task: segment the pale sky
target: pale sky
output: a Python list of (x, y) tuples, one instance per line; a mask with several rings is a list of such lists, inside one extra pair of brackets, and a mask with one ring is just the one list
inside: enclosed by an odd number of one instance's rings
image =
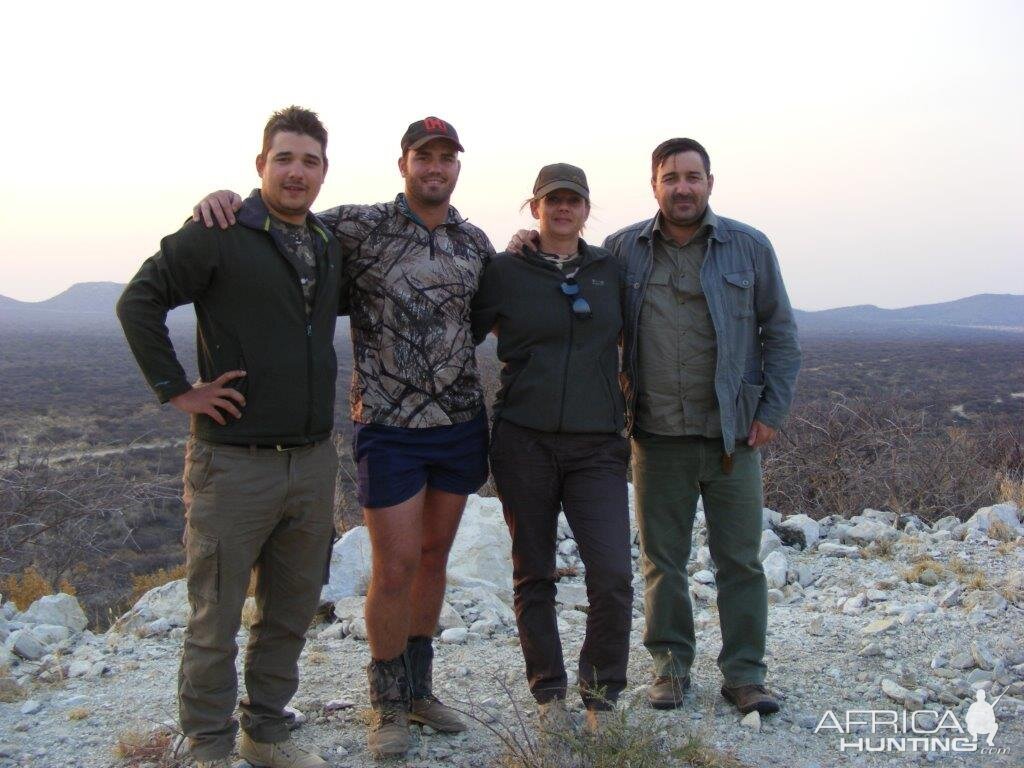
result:
[(409, 122), (433, 114), (454, 124), (467, 151), (453, 203), (502, 249), (512, 231), (530, 223), (518, 210), (542, 164), (567, 161), (586, 169), (595, 206), (585, 238), (593, 242), (656, 211), (650, 188), (650, 151), (673, 135), (695, 137), (709, 149), (716, 179), (712, 207), (763, 230), (774, 243), (794, 305), (807, 310), (867, 302), (889, 307), (948, 300), (981, 292), (1024, 293), (1024, 192), (1024, 4), (1017, 2), (681, 2), (647, 3), (514, 2), (216, 3), (14, 3), (4, 11), (2, 144), (5, 150), (0, 198), (0, 294), (23, 300), (47, 299), (79, 281), (126, 281), (208, 190), (228, 187), (245, 194), (259, 182), (254, 167), (264, 123), (273, 110), (294, 103), (317, 110), (329, 131), (330, 171), (314, 210), (342, 203), (390, 200), (403, 187), (396, 165), (400, 138)]

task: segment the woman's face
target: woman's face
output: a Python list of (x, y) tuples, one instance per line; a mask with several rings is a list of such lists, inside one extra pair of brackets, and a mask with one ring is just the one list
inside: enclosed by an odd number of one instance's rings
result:
[(561, 237), (575, 236), (580, 233), (589, 215), (589, 203), (578, 193), (564, 189), (551, 191), (540, 200), (531, 201), (530, 205), (532, 214), (539, 222), (539, 227), (542, 235)]

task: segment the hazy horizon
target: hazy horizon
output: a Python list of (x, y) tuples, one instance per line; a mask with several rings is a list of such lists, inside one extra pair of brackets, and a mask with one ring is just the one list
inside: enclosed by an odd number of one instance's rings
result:
[(768, 234), (776, 248), (793, 305), (808, 310), (864, 304), (893, 308), (935, 303), (982, 293), (1024, 294), (1018, 179), (1024, 174), (1024, 91), (1017, 80), (1024, 69), (1024, 7), (1009, 1), (869, 3), (848, 7), (806, 2), (666, 6), (640, 0), (610, 17), (583, 5), (523, 2), (506, 11), (456, 1), (440, 9), (409, 3), (327, 9), (321, 14), (267, 3), (250, 3), (242, 13), (193, 1), (155, 9), (111, 2), (64, 8), (16, 6), (9, 12), (11, 39), (0, 55), (7, 72), (9, 116), (0, 126), (8, 182), (0, 191), (0, 294), (23, 301), (47, 299), (82, 281), (126, 282), (207, 191), (227, 187), (244, 194), (259, 183), (253, 163), (269, 113), (292, 102), (318, 110), (330, 132), (330, 170), (314, 211), (341, 203), (391, 200), (403, 187), (396, 166), (399, 138), (409, 122), (434, 113), (455, 125), (467, 150), (453, 203), (502, 249), (511, 232), (532, 222), (519, 208), (541, 164), (569, 161), (586, 169), (595, 206), (584, 238), (591, 242), (656, 212), (649, 184), (651, 148), (667, 137), (689, 135), (708, 147), (716, 180), (711, 205), (718, 214), (746, 222)]

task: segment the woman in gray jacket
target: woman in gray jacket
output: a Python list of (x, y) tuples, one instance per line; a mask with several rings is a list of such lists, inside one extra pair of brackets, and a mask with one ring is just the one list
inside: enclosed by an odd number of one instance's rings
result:
[(501, 385), (496, 397), (490, 454), (491, 468), (512, 538), (515, 610), (530, 688), (540, 707), (542, 727), (556, 728), (568, 724), (564, 701), (567, 682), (555, 611), (557, 519), (563, 508), (585, 565), (589, 609), (578, 677), (590, 731), (600, 727), (601, 712), (611, 709), (625, 685), (632, 611), (632, 581), (626, 475), (629, 443), (623, 436), (625, 403), (618, 384), (618, 342), (622, 326), (620, 267), (606, 250), (586, 244), (579, 236), (590, 213), (589, 189), (583, 170), (564, 163), (542, 167), (528, 205), (539, 226), (540, 246), (538, 253), (497, 255), (485, 272), (473, 304), (473, 331), (478, 343), (492, 330), (497, 336), (497, 354), (502, 364)]

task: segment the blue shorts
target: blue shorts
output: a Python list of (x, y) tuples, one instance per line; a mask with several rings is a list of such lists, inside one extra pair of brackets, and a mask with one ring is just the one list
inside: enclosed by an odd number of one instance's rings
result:
[(488, 435), (486, 415), (483, 409), (479, 415), (466, 422), (429, 428), (407, 428), (373, 424), (354, 423), (352, 443), (353, 456), (357, 471), (357, 496), (361, 506), (371, 508), (391, 507), (409, 499), (426, 486), (457, 495), (467, 495), (476, 491), (484, 484), (488, 475)]

